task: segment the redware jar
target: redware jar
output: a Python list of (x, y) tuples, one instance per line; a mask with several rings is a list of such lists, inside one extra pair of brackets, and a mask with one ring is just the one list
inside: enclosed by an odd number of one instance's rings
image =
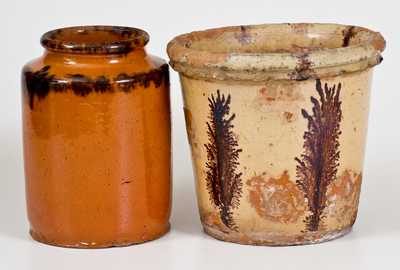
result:
[(45, 51), (43, 55), (23, 66), (22, 87), (23, 133), (27, 205), (32, 237), (41, 242), (60, 246), (90, 248), (128, 245), (158, 238), (169, 230), (169, 220), (171, 204), (171, 151), (169, 86), (168, 65), (161, 59), (147, 54), (144, 48), (149, 38), (146, 32), (136, 28), (105, 26), (83, 26), (53, 30), (43, 35), (41, 41)]

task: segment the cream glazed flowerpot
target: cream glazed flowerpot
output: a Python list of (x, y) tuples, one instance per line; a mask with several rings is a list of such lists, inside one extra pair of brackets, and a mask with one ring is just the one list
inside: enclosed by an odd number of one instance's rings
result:
[(360, 192), (368, 117), (369, 97), (373, 67), (382, 61), (381, 53), (385, 46), (385, 41), (379, 33), (360, 27), (331, 24), (269, 24), (261, 25), (220, 28), (186, 34), (177, 37), (168, 44), (168, 51), (172, 67), (179, 72), (184, 96), (184, 109), (196, 180), (198, 202), (202, 224), (206, 233), (218, 239), (244, 244), (263, 245), (292, 245), (316, 243), (334, 239), (349, 232), (356, 218)]

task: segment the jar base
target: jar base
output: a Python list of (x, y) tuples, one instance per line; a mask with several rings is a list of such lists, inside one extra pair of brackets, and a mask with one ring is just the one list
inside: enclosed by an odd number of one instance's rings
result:
[(286, 246), (305, 245), (316, 244), (325, 242), (333, 240), (341, 237), (349, 233), (353, 228), (350, 226), (343, 229), (339, 230), (324, 232), (312, 232), (306, 233), (299, 235), (290, 236), (277, 233), (246, 233), (246, 234), (234, 231), (230, 232), (224, 232), (219, 230), (212, 226), (208, 226), (204, 224), (203, 227), (205, 233), (218, 240), (240, 244), (247, 245), (272, 246)]
[(133, 245), (140, 244), (154, 240), (160, 238), (166, 234), (170, 231), (170, 223), (168, 223), (164, 230), (155, 234), (150, 236), (150, 237), (138, 240), (130, 240), (116, 241), (94, 242), (89, 243), (85, 242), (77, 242), (61, 241), (48, 239), (42, 235), (38, 234), (31, 229), (29, 232), (31, 236), (34, 240), (39, 242), (45, 244), (53, 246), (69, 248), (88, 249), (108, 248), (117, 247), (123, 247)]

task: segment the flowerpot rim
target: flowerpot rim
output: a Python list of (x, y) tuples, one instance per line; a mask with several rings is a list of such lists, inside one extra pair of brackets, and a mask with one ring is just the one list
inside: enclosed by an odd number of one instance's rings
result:
[(385, 40), (381, 34), (363, 27), (348, 25), (324, 23), (284, 23), (280, 24), (267, 24), (223, 27), (193, 32), (177, 36), (168, 43), (167, 51), (170, 58), (170, 64), (177, 71), (189, 77), (213, 80), (249, 81), (288, 80), (304, 80), (339, 75), (364, 70), (380, 63), (383, 59), (381, 55), (385, 47)]
[(50, 51), (56, 52), (78, 54), (125, 54), (137, 48), (142, 48), (149, 42), (149, 36), (147, 32), (137, 28), (122, 26), (100, 25), (85, 25), (81, 26), (75, 26), (55, 29), (49, 31), (42, 35), (41, 40), (41, 45), (46, 49)]

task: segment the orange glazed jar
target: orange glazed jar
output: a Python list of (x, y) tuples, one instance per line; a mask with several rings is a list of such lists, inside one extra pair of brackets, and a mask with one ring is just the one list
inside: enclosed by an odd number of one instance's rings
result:
[(28, 217), (31, 225), (30, 233), (35, 240), (45, 243), (60, 246), (86, 248), (121, 246), (148, 241), (159, 237), (168, 231), (171, 206), (171, 139), (168, 65), (161, 59), (147, 54), (144, 48), (149, 38), (146, 32), (136, 28), (107, 26), (83, 26), (66, 28), (50, 31), (42, 36), (41, 43), (46, 50), (43, 56), (30, 62), (23, 67), (22, 86), (23, 134)]

